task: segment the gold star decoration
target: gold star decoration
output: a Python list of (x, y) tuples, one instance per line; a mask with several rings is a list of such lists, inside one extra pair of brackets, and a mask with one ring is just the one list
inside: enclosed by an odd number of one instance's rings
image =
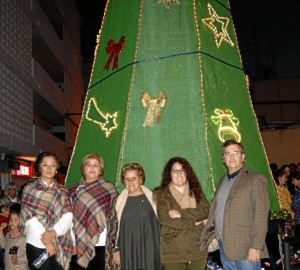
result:
[(96, 99), (93, 97), (89, 100), (88, 105), (88, 107), (85, 115), (86, 119), (100, 126), (101, 130), (104, 131), (106, 137), (109, 137), (112, 131), (117, 128), (117, 117), (118, 113), (114, 112), (113, 114), (107, 113), (106, 114), (102, 112), (98, 106)]
[(180, 4), (179, 0), (157, 0), (157, 3), (160, 4), (164, 4), (168, 10), (173, 4)]
[(229, 19), (226, 17), (220, 17), (212, 7), (209, 2), (208, 4), (208, 11), (210, 16), (211, 17), (202, 19), (202, 22), (213, 32), (215, 39), (216, 44), (218, 48), (220, 47), (223, 41), (226, 42), (234, 48), (234, 44), (231, 39), (227, 31), (227, 28), (229, 23)]

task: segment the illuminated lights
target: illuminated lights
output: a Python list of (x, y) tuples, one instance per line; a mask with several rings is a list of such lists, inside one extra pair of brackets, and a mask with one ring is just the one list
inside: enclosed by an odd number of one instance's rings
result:
[[(203, 82), (203, 79), (202, 60), (200, 52), (198, 55), (199, 66), (199, 70), (200, 82), (202, 91), (201, 92), (201, 96), (202, 106), (205, 118), (205, 145), (208, 159), (209, 169), (211, 177), (211, 181), (212, 187), (214, 191), (216, 190), (214, 174), (212, 164), (212, 162), (210, 150), (208, 143), (208, 128), (207, 117), (207, 113), (204, 95), (205, 94), (205, 90)], [(201, 45), (200, 30), (199, 30), (197, 6), (196, 0), (193, 1), (193, 6), (194, 20), (196, 32), (197, 33), (198, 49), (199, 53), (201, 50)]]
[[(118, 161), (115, 186), (118, 186), (120, 180), (121, 169), (124, 151), (125, 140), (127, 132), (129, 114), (130, 112), (130, 108), (131, 96), (133, 89), (134, 80), (136, 71), (136, 64), (134, 64), (133, 67), (130, 81), (130, 85), (128, 93), (127, 103), (126, 108), (126, 112), (124, 125), (122, 133), (122, 137), (120, 147), (120, 149)], [(139, 45), (140, 45), (141, 27), (142, 22), (143, 10), (144, 1), (142, 0), (140, 2), (139, 12), (138, 23), (138, 29), (136, 43), (135, 47), (134, 62), (136, 63), (137, 61)]]
[(173, 4), (180, 4), (179, 0), (157, 0), (157, 3), (160, 4), (164, 4), (168, 10)]
[(118, 57), (119, 53), (121, 53), (124, 47), (125, 39), (125, 38), (126, 37), (122, 36), (117, 44), (113, 39), (109, 39), (109, 40), (106, 47), (106, 51), (109, 56), (104, 68), (105, 69), (108, 71), (111, 64), (113, 61), (113, 65), (112, 70), (117, 69), (118, 69)]
[(238, 118), (234, 117), (233, 113), (230, 109), (224, 110), (226, 109), (218, 109), (218, 108), (213, 111), (215, 115), (211, 116), (211, 120), (212, 120), (214, 124), (218, 125), (218, 133), (219, 139), (223, 142), (228, 139), (234, 139), (238, 142), (242, 141), (241, 140), (241, 136), (237, 128), (239, 124), (239, 122)]
[[(227, 31), (227, 28), (229, 23), (229, 19), (226, 17), (219, 17), (219, 16), (209, 3), (208, 4), (208, 10), (210, 17), (211, 18), (208, 18), (202, 19), (202, 22), (213, 32), (215, 39), (216, 44), (218, 48), (220, 47), (223, 41), (226, 42), (234, 48), (234, 44), (231, 39)], [(221, 28), (221, 31), (218, 29), (219, 28)], [(219, 27), (218, 26), (219, 23)]]
[[(115, 112), (112, 114), (107, 113), (105, 114), (100, 110), (98, 106), (95, 98), (91, 98), (88, 102), (88, 107), (85, 116), (86, 119), (100, 126), (101, 130), (105, 132), (105, 137), (109, 137), (112, 131), (118, 127), (117, 122), (117, 118), (118, 114), (119, 113)], [(99, 115), (91, 116), (92, 112), (90, 111), (95, 110), (98, 114)], [(99, 117), (99, 120), (94, 118)], [(103, 120), (105, 121), (100, 121)]]
[(141, 97), (140, 100), (143, 107), (145, 108), (149, 107), (147, 113), (143, 126), (148, 126), (152, 127), (153, 126), (153, 122), (154, 116), (155, 114), (156, 122), (157, 124), (161, 119), (161, 108), (164, 108), (166, 104), (167, 100), (167, 98), (164, 92), (160, 92), (158, 96), (158, 97), (152, 99), (150, 95), (149, 94), (144, 92)]

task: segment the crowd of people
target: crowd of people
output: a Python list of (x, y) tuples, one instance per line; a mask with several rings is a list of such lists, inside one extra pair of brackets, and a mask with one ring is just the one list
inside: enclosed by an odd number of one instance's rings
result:
[[(123, 166), (121, 172), (121, 181), (124, 185), (124, 190), (119, 194), (113, 185), (104, 179), (104, 160), (99, 154), (91, 153), (83, 157), (80, 169), (82, 176), (76, 184), (67, 189), (55, 179), (60, 162), (55, 153), (43, 152), (38, 155), (34, 167), (39, 178), (25, 186), (20, 197), (18, 185), (9, 183), (0, 199), (0, 255), (6, 270), (37, 270), (84, 270), (119, 270), (205, 270), (207, 266), (211, 269), (239, 270), (244, 269), (261, 270), (261, 259), (269, 256), (273, 252), (266, 247), (266, 237), (268, 229), (269, 203), (267, 181), (264, 175), (252, 171), (244, 166), (245, 153), (242, 144), (233, 140), (227, 140), (222, 147), (222, 158), (227, 172), (220, 180), (210, 206), (203, 191), (200, 182), (189, 161), (181, 157), (172, 157), (166, 163), (163, 170), (161, 184), (152, 191), (145, 186), (146, 177), (143, 167), (137, 163), (128, 163)], [(291, 174), (291, 166), (286, 166), (279, 172), (275, 171), (278, 182), (277, 190), (281, 206), (288, 210), (296, 226), (296, 237), (282, 236), (282, 240), (296, 245), (299, 238), (300, 214), (300, 164)], [(210, 265), (206, 263), (213, 244), (219, 251), (219, 260)], [(292, 196), (288, 188), (290, 181), (294, 187)]]

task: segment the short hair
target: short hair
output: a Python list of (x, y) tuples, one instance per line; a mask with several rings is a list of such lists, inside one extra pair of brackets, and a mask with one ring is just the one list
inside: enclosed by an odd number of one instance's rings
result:
[(222, 148), (222, 155), (224, 155), (225, 149), (227, 147), (231, 145), (238, 145), (240, 149), (242, 155), (243, 153), (244, 155), (244, 149), (242, 143), (236, 141), (236, 140), (230, 139), (232, 140), (227, 140), (223, 143)]
[(38, 176), (39, 174), (40, 176), (40, 165), (45, 157), (53, 157), (57, 164), (57, 169), (61, 168), (60, 167), (60, 160), (56, 154), (52, 152), (46, 151), (39, 153), (36, 159), (34, 166), (34, 170)]
[(13, 215), (13, 213), (18, 215), (19, 216), (20, 216), (21, 208), (21, 204), (17, 203), (13, 203), (10, 207), (10, 209), (9, 207), (10, 211), (9, 218), (12, 213)]
[(15, 184), (17, 183), (11, 182), (7, 184), (5, 188), (4, 194), (7, 195), (8, 195), (8, 189), (15, 189), (16, 191), (16, 195), (18, 196), (19, 191), (19, 187)]
[(100, 176), (102, 176), (104, 172), (104, 159), (98, 154), (94, 153), (90, 153), (86, 155), (85, 155), (82, 160), (80, 168), (82, 175), (84, 172), (84, 168), (87, 163), (92, 159), (94, 159), (98, 160), (100, 167)]
[(297, 171), (292, 174), (292, 178), (297, 179), (295, 180), (300, 180), (300, 172), (298, 171)]
[(143, 167), (138, 163), (128, 163), (123, 166), (121, 172), (121, 182), (124, 183), (124, 181), (125, 173), (130, 170), (134, 170), (137, 171), (138, 175), (142, 178), (142, 184), (144, 184), (145, 180), (145, 173)]
[(6, 205), (1, 205), (0, 208), (0, 214), (1, 212), (2, 214), (3, 208), (7, 208), (8, 212), (10, 208)]

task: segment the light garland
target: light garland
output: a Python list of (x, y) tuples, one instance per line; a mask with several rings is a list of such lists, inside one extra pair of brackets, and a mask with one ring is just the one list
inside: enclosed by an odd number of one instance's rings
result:
[[(201, 99), (205, 120), (205, 144), (208, 157), (209, 170), (211, 177), (211, 182), (214, 192), (216, 189), (215, 180), (213, 171), (211, 154), (208, 141), (208, 127), (207, 114), (205, 100), (204, 93), (205, 95), (205, 90), (203, 80), (202, 60), (202, 56), (199, 52), (198, 56), (199, 66), (199, 72), (201, 89)], [(197, 5), (196, 0), (194, 0), (193, 3), (193, 10), (195, 27), (197, 35), (198, 47), (198, 51), (201, 52), (201, 39), (199, 26), (198, 22), (197, 9)]]
[[(121, 169), (124, 151), (124, 145), (126, 137), (127, 131), (128, 121), (130, 109), (131, 97), (133, 89), (133, 85), (136, 71), (136, 64), (133, 65), (133, 66), (128, 93), (125, 118), (121, 141), (120, 145), (120, 149), (117, 168), (116, 179), (115, 186), (117, 187), (120, 181)], [(142, 23), (143, 7), (144, 1), (140, 0), (139, 14), (138, 19), (138, 29), (136, 43), (135, 49), (134, 60), (135, 64), (137, 62), (139, 45), (140, 45), (140, 39)]]
[[(117, 119), (118, 113), (116, 112), (112, 113), (114, 114), (106, 113), (106, 114), (101, 111), (98, 106), (96, 99), (93, 97), (88, 101), (88, 105), (87, 110), (85, 116), (86, 119), (100, 126), (101, 130), (104, 131), (106, 137), (108, 138), (113, 130), (116, 129), (117, 129), (118, 125), (117, 124)], [(102, 122), (93, 118), (90, 115), (91, 107), (92, 105), (94, 109), (95, 108), (101, 119), (105, 120), (106, 121)]]
[[(210, 16), (211, 17), (202, 19), (202, 22), (213, 32), (215, 39), (216, 45), (219, 49), (223, 41), (227, 43), (234, 48), (234, 44), (231, 39), (227, 31), (227, 28), (229, 23), (229, 19), (226, 17), (220, 17), (212, 7), (210, 3), (208, 3), (207, 8), (208, 6), (208, 11)], [(216, 25), (218, 22), (221, 26), (222, 31), (219, 31), (217, 26)]]
[(229, 137), (233, 137), (237, 142), (241, 142), (241, 136), (237, 128), (239, 124), (239, 119), (235, 117), (234, 118), (233, 112), (229, 109), (220, 109), (216, 108), (214, 111), (215, 115), (211, 116), (211, 120), (212, 120), (214, 124), (218, 125), (218, 135), (219, 139), (223, 142)]
[(180, 4), (179, 0), (157, 0), (157, 3), (160, 4), (164, 4), (168, 10), (173, 4)]

